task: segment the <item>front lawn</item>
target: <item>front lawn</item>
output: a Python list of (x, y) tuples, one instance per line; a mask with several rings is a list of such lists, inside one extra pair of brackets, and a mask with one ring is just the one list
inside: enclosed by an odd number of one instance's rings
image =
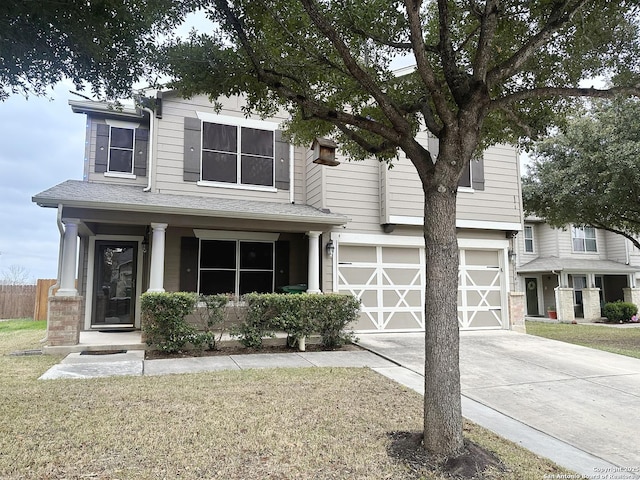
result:
[[(9, 343), (5, 332), (0, 334), (0, 479), (155, 479), (162, 478), (201, 479), (291, 479), (397, 479), (410, 478), (441, 479), (448, 478), (416, 464), (425, 460), (402, 441), (408, 432), (419, 432), (422, 427), (422, 396), (367, 369), (318, 368), (234, 371), (154, 377), (117, 377), (83, 380), (36, 380), (43, 372), (61, 359), (56, 356), (7, 356), (10, 351), (35, 348), (44, 331), (13, 329)], [(568, 472), (469, 422), (465, 428), (467, 438), (496, 453), (506, 466), (501, 472), (491, 471), (483, 479), (539, 478)]]
[(613, 326), (539, 322), (533, 321), (526, 321), (526, 333), (533, 335), (602, 350), (631, 357), (640, 358), (640, 328), (625, 328)]

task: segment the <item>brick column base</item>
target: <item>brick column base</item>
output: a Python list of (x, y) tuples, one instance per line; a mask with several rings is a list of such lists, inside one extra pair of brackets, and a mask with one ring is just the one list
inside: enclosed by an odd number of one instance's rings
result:
[(600, 298), (600, 288), (582, 288), (583, 304), (583, 313), (584, 321), (595, 321), (601, 319)]
[(574, 290), (571, 288), (556, 287), (555, 290), (557, 317), (558, 321), (571, 323), (575, 321), (574, 300)]
[(626, 302), (632, 303), (636, 305), (640, 310), (640, 288), (623, 288), (624, 300)]
[(525, 292), (509, 292), (509, 310), (510, 328), (514, 331), (522, 333), (526, 333), (525, 318)]
[(81, 310), (83, 297), (79, 296), (50, 296), (48, 302), (47, 342), (49, 346), (65, 346), (76, 345), (79, 343), (79, 339), (81, 320)]

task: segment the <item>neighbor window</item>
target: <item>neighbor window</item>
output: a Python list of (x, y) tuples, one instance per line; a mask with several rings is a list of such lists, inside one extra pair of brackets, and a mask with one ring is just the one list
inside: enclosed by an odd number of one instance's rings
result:
[(572, 227), (572, 234), (573, 252), (597, 252), (596, 235), (596, 231), (594, 227)]
[(529, 253), (533, 253), (534, 251), (533, 231), (533, 227), (531, 226), (525, 226), (524, 229), (524, 242), (525, 252)]
[(111, 126), (110, 129), (108, 166), (107, 169), (108, 172), (133, 174), (134, 162), (134, 128), (124, 128)]
[(469, 162), (464, 168), (462, 172), (461, 176), (458, 182), (458, 187), (466, 187), (471, 188), (472, 184), (471, 173), (471, 163)]
[(231, 293), (237, 295), (253, 292), (264, 293), (272, 293), (274, 288), (274, 242), (229, 240), (200, 240), (199, 274), (199, 293), (207, 295), (222, 293)]
[(245, 185), (274, 186), (274, 132), (270, 130), (265, 130), (234, 125), (228, 125), (216, 123), (203, 122), (202, 129), (202, 157), (201, 180)]

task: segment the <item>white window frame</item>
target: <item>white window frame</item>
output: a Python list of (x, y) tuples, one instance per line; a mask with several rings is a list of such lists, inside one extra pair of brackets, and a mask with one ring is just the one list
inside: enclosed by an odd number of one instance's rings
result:
[[(104, 171), (104, 176), (108, 177), (123, 178), (128, 178), (135, 179), (136, 175), (134, 174), (135, 168), (136, 135), (136, 129), (140, 127), (140, 123), (129, 122), (111, 119), (106, 119), (105, 123), (110, 126), (109, 133), (108, 154), (107, 159), (107, 168), (105, 173)], [(133, 142), (131, 168), (131, 172), (112, 171), (110, 168), (111, 164), (112, 134), (112, 128), (119, 128), (132, 130)], [(125, 150), (119, 147), (115, 148), (119, 150)]]
[[(523, 230), (524, 248), (524, 253), (535, 253), (534, 240), (533, 226), (529, 225), (525, 225)], [(528, 242), (530, 243), (530, 249), (527, 248)], [(530, 235), (526, 234), (530, 231)]]
[[(200, 178), (199, 185), (256, 190), (271, 191), (276, 191), (275, 184), (276, 169), (275, 148), (275, 132), (278, 128), (278, 124), (273, 122), (222, 115), (211, 114), (206, 112), (196, 112), (198, 117), (203, 123), (201, 131), (200, 168)], [(237, 139), (236, 162), (236, 183), (207, 180), (202, 178), (203, 166), (204, 136), (204, 123), (210, 123), (237, 127), (236, 131)], [(242, 133), (242, 128), (249, 128), (268, 131), (272, 132), (273, 151), (272, 164), (272, 185), (264, 185), (246, 184), (241, 182), (242, 168), (242, 154), (241, 147)]]
[[(593, 227), (579, 227), (571, 226), (571, 235), (572, 251), (575, 253), (598, 253), (597, 238), (597, 230)], [(587, 240), (593, 240), (594, 246), (594, 250), (587, 250)], [(583, 249), (576, 249), (576, 240), (580, 240)], [(587, 230), (593, 231), (593, 236), (587, 236)], [(581, 231), (581, 235), (577, 233)]]

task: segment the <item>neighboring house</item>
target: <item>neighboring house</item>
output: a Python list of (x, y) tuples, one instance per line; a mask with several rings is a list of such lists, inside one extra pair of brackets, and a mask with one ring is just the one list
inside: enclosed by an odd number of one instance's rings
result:
[[(66, 181), (32, 197), (42, 207), (56, 208), (65, 227), (60, 289), (52, 301), (77, 306), (81, 329), (140, 328), (140, 295), (145, 292), (182, 291), (243, 293), (280, 291), (288, 285), (306, 285), (307, 291), (352, 293), (362, 300), (362, 312), (356, 331), (419, 331), (424, 329), (424, 284), (423, 191), (413, 165), (401, 155), (392, 169), (376, 161), (352, 162), (337, 153), (338, 167), (314, 163), (314, 149), (290, 146), (282, 138), (279, 126), (285, 117), (267, 119), (245, 118), (240, 98), (224, 99), (220, 112), (203, 96), (185, 100), (168, 91), (158, 96), (156, 111), (126, 108), (118, 110), (99, 102), (69, 101), (73, 111), (87, 116), (84, 181)], [(510, 328), (509, 297), (514, 285), (513, 265), (509, 261), (513, 238), (523, 223), (516, 147), (497, 145), (475, 160), (462, 179), (458, 197), (458, 219), (460, 258), (459, 319), (461, 329)], [(434, 152), (438, 144), (424, 133), (424, 141)], [(133, 260), (123, 272), (125, 259)], [(115, 302), (118, 314), (109, 313)], [(73, 278), (78, 271), (77, 291)], [(126, 323), (121, 312), (129, 314)]]
[(638, 303), (636, 287), (640, 274), (640, 252), (630, 241), (619, 235), (592, 227), (582, 227), (568, 226), (562, 229), (553, 228), (540, 219), (528, 216), (524, 223), (524, 228), (517, 238), (516, 270), (520, 289), (525, 292), (526, 304), (526, 314), (530, 316), (544, 316), (550, 306), (556, 307), (559, 320), (583, 319), (589, 321), (600, 319), (602, 305), (606, 302), (624, 300)]

